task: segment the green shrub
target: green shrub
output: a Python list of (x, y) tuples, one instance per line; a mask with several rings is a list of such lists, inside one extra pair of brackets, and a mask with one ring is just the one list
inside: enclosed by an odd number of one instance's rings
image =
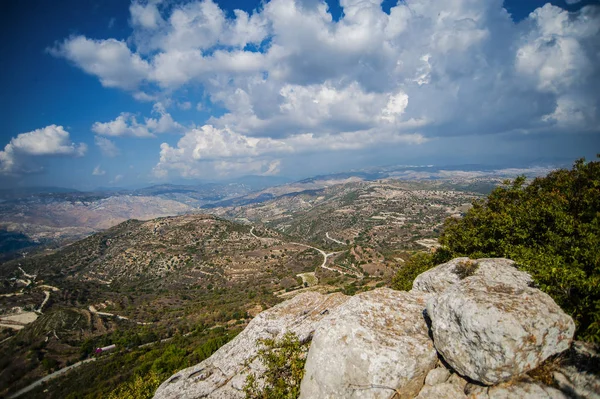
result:
[(300, 383), (304, 375), (304, 367), (308, 350), (309, 343), (301, 343), (298, 338), (294, 333), (288, 332), (279, 340), (267, 339), (258, 341), (264, 346), (258, 352), (258, 357), (267, 369), (262, 377), (264, 384), (259, 383), (255, 375), (251, 373), (248, 375), (244, 389), (247, 399), (294, 399), (299, 397), (300, 391)]
[(122, 384), (108, 395), (108, 399), (149, 399), (153, 397), (156, 390), (160, 384), (161, 380), (158, 374), (154, 372), (151, 372), (143, 376), (137, 374), (132, 381)]
[(578, 338), (600, 343), (600, 162), (586, 162), (582, 159), (576, 162), (572, 170), (555, 170), (545, 177), (537, 178), (527, 186), (523, 176), (494, 189), (485, 200), (477, 201), (462, 219), (448, 218), (440, 242), (451, 256), (490, 257), (505, 257), (515, 260), (520, 268), (530, 273), (540, 288), (551, 296), (576, 321)]
[(404, 263), (397, 272), (392, 281), (392, 289), (407, 291), (411, 290), (414, 279), (420, 274), (430, 269), (436, 265), (433, 253), (418, 252), (411, 256), (409, 260)]

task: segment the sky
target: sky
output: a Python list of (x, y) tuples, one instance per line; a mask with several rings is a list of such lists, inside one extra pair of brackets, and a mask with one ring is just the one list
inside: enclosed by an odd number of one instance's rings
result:
[(57, 186), (87, 189), (102, 187), (223, 180), (248, 175), (299, 177), (384, 165), (421, 164), (491, 164), (504, 166), (554, 162), (593, 157), (600, 152), (600, 2), (596, 0), (504, 0), (406, 0), (402, 1), (356, 0), (329, 1), (307, 0), (237, 1), (111, 0), (29, 0), (4, 3), (0, 15), (0, 47), (3, 69), (0, 78), (0, 186)]

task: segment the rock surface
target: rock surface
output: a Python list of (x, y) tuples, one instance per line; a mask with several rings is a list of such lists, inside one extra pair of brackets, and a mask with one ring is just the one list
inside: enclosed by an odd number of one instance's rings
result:
[(576, 398), (593, 399), (600, 399), (600, 354), (594, 346), (590, 344), (582, 342), (574, 342), (570, 349), (563, 358), (558, 368), (554, 373), (554, 378), (555, 382), (561, 390)]
[(431, 320), (431, 328), (436, 349), (450, 366), (459, 373), (483, 384), (490, 385), (499, 383), (537, 367), (546, 358), (569, 348), (575, 329), (574, 323), (547, 294), (533, 288), (488, 279), (481, 276), (472, 276), (447, 289), (441, 294), (430, 299), (427, 304), (427, 313)]
[(425, 381), (425, 385), (432, 386), (440, 384), (446, 382), (450, 376), (450, 372), (447, 368), (439, 367), (431, 370), (427, 375)]
[(308, 355), (305, 368), (305, 375), (302, 381), (300, 398), (338, 399), (342, 398), (387, 399), (393, 396), (394, 392), (402, 392), (401, 397), (411, 398), (417, 395), (423, 385), (426, 375), (437, 363), (437, 354), (428, 335), (428, 328), (422, 314), (428, 296), (424, 294), (413, 294), (382, 288), (354, 296), (324, 320), (316, 330)]
[(551, 362), (555, 382), (560, 391), (533, 380), (526, 374), (550, 356), (564, 351), (570, 347), (575, 328), (573, 320), (562, 311), (550, 297), (532, 286), (531, 276), (515, 269), (513, 261), (505, 259), (481, 259), (476, 261), (460, 258), (439, 266), (417, 277), (410, 293), (381, 288), (348, 297), (341, 294), (322, 295), (314, 292), (304, 293), (259, 314), (242, 333), (203, 362), (176, 374), (161, 385), (154, 397), (160, 399), (183, 398), (244, 398), (243, 388), (248, 374), (253, 372), (259, 380), (265, 368), (256, 358), (261, 338), (280, 338), (288, 331), (294, 332), (303, 343), (312, 339), (307, 357), (300, 395), (301, 399), (365, 398), (369, 399), (410, 398), (428, 399), (463, 398), (486, 399), (531, 398), (562, 399), (568, 397), (600, 399), (599, 356), (593, 347), (578, 343)]
[(508, 383), (503, 383), (493, 387), (481, 386), (470, 384), (466, 387), (467, 398), (472, 399), (566, 399), (570, 398), (558, 390), (541, 384), (528, 379)]
[[(180, 371), (164, 382), (157, 390), (155, 398), (165, 399), (170, 398), (186, 399), (199, 398), (244, 398), (243, 388), (248, 372), (255, 372), (261, 368), (257, 361), (252, 361), (256, 356), (259, 346), (256, 340), (268, 338), (281, 338), (288, 330), (296, 333), (301, 341), (309, 339), (319, 322), (328, 314), (334, 314), (341, 304), (347, 301), (349, 297), (339, 293), (328, 295), (324, 295), (313, 292), (300, 294), (291, 299), (261, 313), (249, 323), (248, 327), (230, 342), (222, 347), (209, 358), (195, 366)], [(247, 362), (252, 362), (249, 366), (245, 366)]]
[(449, 383), (443, 383), (432, 386), (427, 385), (426, 384), (416, 397), (416, 399), (466, 399), (467, 397), (464, 392), (459, 386)]
[(533, 281), (530, 275), (517, 269), (514, 261), (502, 258), (489, 258), (473, 260), (465, 257), (461, 258), (456, 258), (446, 263), (437, 266), (421, 274), (414, 280), (412, 291), (416, 291), (439, 294), (459, 283), (462, 280), (460, 270), (460, 266), (470, 262), (474, 267), (473, 276), (485, 276), (486, 281), (497, 281), (510, 286), (519, 287), (526, 287), (532, 285)]

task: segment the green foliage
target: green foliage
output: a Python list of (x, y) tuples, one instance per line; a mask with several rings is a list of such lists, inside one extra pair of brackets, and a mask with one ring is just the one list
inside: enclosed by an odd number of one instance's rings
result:
[(109, 394), (107, 398), (110, 399), (149, 399), (153, 397), (154, 393), (162, 381), (160, 377), (156, 372), (151, 372), (143, 376), (137, 374), (133, 380), (123, 384)]
[(557, 170), (542, 178), (537, 178), (529, 185), (525, 185), (525, 177), (520, 177), (493, 190), (486, 200), (477, 201), (462, 219), (448, 218), (440, 241), (452, 256), (489, 257), (505, 257), (515, 260), (522, 269), (530, 273), (541, 289), (549, 294), (577, 322), (579, 338), (600, 343), (600, 162), (586, 162), (582, 159), (576, 162), (572, 170)]
[(422, 252), (418, 252), (411, 256), (409, 260), (405, 262), (397, 272), (392, 281), (392, 289), (407, 291), (411, 290), (414, 279), (420, 274), (430, 269), (435, 266), (433, 254)]
[(273, 339), (259, 340), (263, 346), (258, 352), (258, 357), (264, 365), (266, 370), (263, 376), (263, 384), (259, 382), (254, 374), (249, 374), (246, 380), (246, 384), (244, 390), (247, 399), (291, 399), (298, 398), (300, 393), (300, 383), (304, 375), (304, 369), (309, 343), (301, 343), (295, 333), (287, 332), (279, 342)]

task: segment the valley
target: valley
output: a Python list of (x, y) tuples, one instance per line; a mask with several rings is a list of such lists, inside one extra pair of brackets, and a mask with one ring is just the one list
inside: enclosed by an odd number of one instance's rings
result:
[[(171, 199), (137, 196), (103, 198), (95, 202), (51, 205), (57, 207), (85, 208), (85, 221), (116, 224), (119, 207), (139, 216), (157, 212), (158, 216), (149, 220), (129, 219), (65, 246), (38, 251), (0, 264), (0, 356), (0, 395), (10, 395), (66, 367), (77, 364), (78, 373), (68, 373), (35, 386), (26, 393), (28, 397), (65, 397), (68, 392), (77, 391), (83, 397), (104, 397), (120, 383), (152, 369), (162, 377), (212, 354), (195, 350), (209, 342), (225, 342), (233, 337), (258, 313), (300, 293), (312, 291), (324, 294), (339, 292), (349, 295), (389, 285), (395, 273), (414, 252), (435, 249), (445, 218), (462, 216), (472, 202), (484, 197), (482, 192), (465, 190), (466, 180), (405, 180), (388, 177), (372, 181), (357, 177), (339, 176), (287, 184), (225, 200), (191, 206)], [(95, 348), (116, 344), (114, 353), (94, 355)], [(58, 217), (58, 213), (39, 211), (45, 218)], [(160, 212), (176, 211), (182, 215), (163, 217)], [(490, 177), (486, 184), (497, 184), (497, 177)], [(209, 344), (212, 352), (221, 345)]]

